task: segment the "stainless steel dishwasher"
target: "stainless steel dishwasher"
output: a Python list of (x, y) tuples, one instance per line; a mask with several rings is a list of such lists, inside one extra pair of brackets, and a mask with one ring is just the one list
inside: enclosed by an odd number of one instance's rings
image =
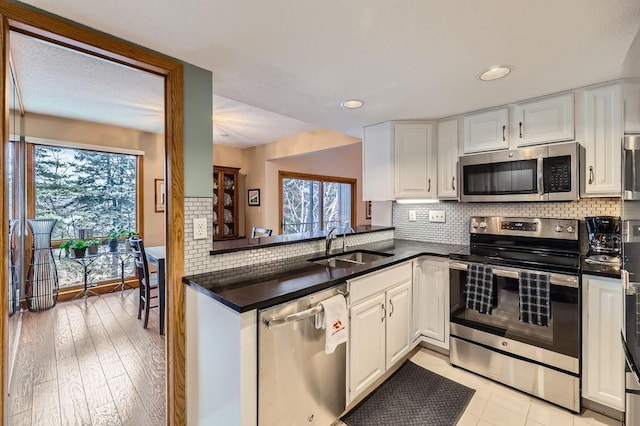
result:
[(339, 345), (331, 355), (325, 354), (325, 329), (315, 329), (314, 316), (323, 309), (317, 303), (339, 293), (346, 294), (346, 283), (272, 308), (259, 311), (258, 345), (258, 425), (263, 426), (318, 425), (324, 426), (332, 424), (344, 410), (346, 397), (345, 383), (346, 377), (346, 344)]

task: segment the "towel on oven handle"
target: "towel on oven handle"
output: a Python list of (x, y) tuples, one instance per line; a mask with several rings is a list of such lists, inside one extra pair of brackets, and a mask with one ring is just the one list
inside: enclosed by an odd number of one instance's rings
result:
[(520, 321), (541, 326), (548, 326), (551, 319), (550, 286), (550, 275), (545, 273), (525, 272), (520, 271), (519, 274), (519, 311)]
[(491, 315), (493, 306), (493, 273), (491, 268), (485, 265), (472, 263), (468, 265), (466, 287), (466, 308), (478, 311), (479, 313)]

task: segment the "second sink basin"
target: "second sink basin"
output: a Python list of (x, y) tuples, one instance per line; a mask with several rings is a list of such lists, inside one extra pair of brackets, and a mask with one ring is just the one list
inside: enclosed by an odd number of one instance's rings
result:
[(393, 254), (368, 251), (364, 250), (357, 250), (349, 252), (340, 253), (329, 256), (317, 258), (309, 259), (309, 261), (320, 265), (336, 268), (350, 268), (371, 263), (378, 260), (391, 256)]

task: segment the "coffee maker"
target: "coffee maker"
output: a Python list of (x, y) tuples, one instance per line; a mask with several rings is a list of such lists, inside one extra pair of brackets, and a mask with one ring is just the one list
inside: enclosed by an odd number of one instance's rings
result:
[(594, 263), (620, 265), (621, 243), (621, 221), (620, 217), (606, 216), (596, 216), (594, 217), (585, 217), (588, 239), (589, 248), (586, 256), (585, 261), (589, 263)]

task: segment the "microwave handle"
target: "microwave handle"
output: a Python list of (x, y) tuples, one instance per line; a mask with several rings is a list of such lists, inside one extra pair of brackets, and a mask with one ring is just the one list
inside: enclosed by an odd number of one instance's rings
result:
[(544, 160), (542, 156), (540, 156), (537, 160), (537, 166), (538, 188), (538, 195), (542, 196), (544, 193)]

